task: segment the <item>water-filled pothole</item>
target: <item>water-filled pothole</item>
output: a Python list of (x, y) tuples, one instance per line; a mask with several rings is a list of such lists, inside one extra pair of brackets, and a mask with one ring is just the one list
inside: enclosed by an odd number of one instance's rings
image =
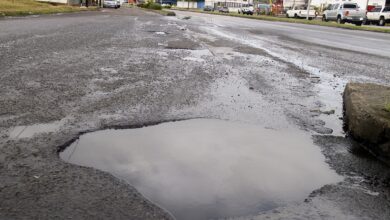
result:
[(266, 129), (256, 125), (210, 119), (194, 119), (184, 121), (172, 122), (136, 129), (114, 130), (104, 130), (85, 134), (63, 151), (60, 155), (63, 160), (80, 165), (93, 167), (112, 173), (116, 176), (124, 179), (134, 186), (149, 199), (170, 211), (178, 219), (211, 219), (249, 215), (268, 210), (294, 202), (303, 201), (310, 192), (326, 184), (339, 181), (340, 177), (324, 163), (325, 159), (317, 146), (313, 145), (310, 136), (298, 130), (276, 130)]

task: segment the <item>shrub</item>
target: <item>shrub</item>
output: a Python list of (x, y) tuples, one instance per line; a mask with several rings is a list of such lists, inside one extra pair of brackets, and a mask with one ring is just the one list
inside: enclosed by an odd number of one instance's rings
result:
[(390, 112), (390, 103), (386, 103), (388, 104), (385, 104), (384, 109), (385, 111)]
[(160, 4), (154, 3), (148, 3), (147, 8), (149, 9), (158, 10), (162, 10), (162, 6)]
[(137, 5), (137, 6), (142, 8), (146, 8), (145, 4), (144, 3), (140, 3), (138, 4)]
[(175, 12), (170, 11), (168, 12), (167, 12), (166, 16), (176, 16)]
[(161, 10), (162, 8), (163, 7), (159, 4), (153, 2), (147, 1), (149, 2), (139, 4), (136, 6), (143, 8), (151, 9), (156, 10)]

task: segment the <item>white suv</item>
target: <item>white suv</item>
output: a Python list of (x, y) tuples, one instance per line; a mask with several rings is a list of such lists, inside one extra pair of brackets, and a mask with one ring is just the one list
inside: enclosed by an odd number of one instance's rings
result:
[(286, 12), (286, 17), (291, 18), (306, 18), (308, 17), (310, 20), (316, 17), (317, 16), (317, 12), (315, 10), (313, 6), (311, 6), (309, 12), (309, 16), (307, 16), (307, 7), (308, 6), (295, 6), (291, 9)]
[(241, 8), (239, 9), (238, 10), (239, 15), (240, 13), (249, 15), (253, 15), (254, 11), (254, 8), (252, 4), (243, 4)]
[(382, 6), (384, 7), (379, 7), (375, 8), (371, 11), (367, 13), (367, 22), (370, 23), (375, 23), (379, 25), (379, 26), (383, 26), (387, 23), (390, 23), (390, 6)]
[(114, 8), (116, 9), (120, 7), (120, 1), (116, 0), (104, 0), (103, 3), (103, 7), (106, 8)]

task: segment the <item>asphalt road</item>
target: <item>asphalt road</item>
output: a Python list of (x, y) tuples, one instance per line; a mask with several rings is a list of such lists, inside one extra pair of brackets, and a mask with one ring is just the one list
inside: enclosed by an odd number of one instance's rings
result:
[(354, 51), (389, 57), (390, 55), (390, 48), (389, 44), (390, 38), (388, 34), (384, 33), (379, 33), (364, 31), (360, 31), (319, 26), (309, 26), (302, 24), (296, 24), (280, 22), (272, 22), (233, 17), (223, 16), (224, 17), (207, 14), (199, 14), (192, 12), (174, 11), (180, 16), (191, 16), (204, 24), (213, 24), (222, 27), (240, 28), (253, 30), (259, 29), (265, 34), (281, 37), (282, 36), (301, 41), (325, 46)]
[(245, 218), (260, 219), (386, 219), (390, 216), (389, 185), (390, 174), (388, 167), (356, 148), (354, 141), (344, 137), (342, 129), (342, 92), (346, 83), (350, 81), (379, 83), (388, 85), (390, 81), (390, 35), (378, 33), (296, 24), (280, 23), (177, 11), (177, 17), (166, 17), (134, 9), (122, 9), (84, 13), (0, 19), (0, 219), (23, 219), (27, 218), (52, 219), (169, 219), (167, 212), (148, 201), (127, 183), (107, 173), (66, 163), (59, 159), (58, 152), (78, 137), (80, 133), (107, 128), (131, 128), (168, 121), (193, 118), (212, 118), (253, 123), (269, 128), (276, 129), (288, 127), (304, 130), (321, 149), (330, 167), (345, 178), (342, 182), (325, 186), (311, 193), (305, 201)]

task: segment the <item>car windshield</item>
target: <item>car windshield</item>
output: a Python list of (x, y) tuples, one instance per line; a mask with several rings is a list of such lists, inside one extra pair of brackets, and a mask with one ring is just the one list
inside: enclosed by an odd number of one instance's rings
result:
[(390, 6), (386, 7), (385, 7), (383, 11), (384, 12), (390, 12)]
[(354, 9), (352, 8), (357, 8), (357, 5), (355, 4), (344, 4), (344, 8), (349, 8)]

